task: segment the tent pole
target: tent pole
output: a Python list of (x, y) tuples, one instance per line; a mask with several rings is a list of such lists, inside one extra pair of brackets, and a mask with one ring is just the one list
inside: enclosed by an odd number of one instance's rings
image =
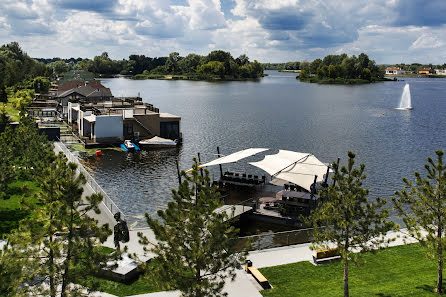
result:
[(180, 186), (182, 182), (181, 179), (181, 175), (179, 166), (179, 162), (180, 161), (176, 160), (177, 173), (178, 177), (179, 184)]
[[(220, 177), (223, 177), (222, 165), (220, 163), (219, 165), (220, 173)], [(220, 149), (218, 145), (217, 147), (217, 153), (219, 155), (217, 155), (219, 159), (221, 157), (220, 153)]]
[(314, 207), (314, 202), (313, 204), (314, 200), (313, 201), (316, 190), (317, 175), (315, 175), (313, 184), (311, 186), (310, 198), (310, 202), (308, 214), (310, 214), (310, 212)]

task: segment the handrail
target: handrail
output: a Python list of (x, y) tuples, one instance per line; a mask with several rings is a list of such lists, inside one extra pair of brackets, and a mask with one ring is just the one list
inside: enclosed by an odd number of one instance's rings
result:
[(140, 121), (134, 116), (133, 118), (134, 118), (136, 122), (148, 132), (152, 135), (154, 135), (154, 133), (152, 133), (152, 131), (148, 128)]
[(106, 208), (111, 214), (113, 216), (115, 213), (120, 212), (122, 217), (125, 221), (125, 215), (108, 195), (102, 188), (86, 170), (83, 166), (79, 161), (77, 157), (73, 155), (71, 151), (67, 148), (64, 143), (60, 141), (58, 142), (54, 142), (54, 145), (58, 147), (65, 155), (67, 157), (68, 161), (77, 164), (77, 170), (81, 173), (86, 177), (88, 183), (95, 193), (99, 193), (102, 194), (103, 198), (102, 202)]

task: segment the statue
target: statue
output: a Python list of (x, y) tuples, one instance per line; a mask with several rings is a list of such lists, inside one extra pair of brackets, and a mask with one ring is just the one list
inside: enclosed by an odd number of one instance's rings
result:
[(119, 249), (119, 242), (128, 242), (129, 240), (129, 232), (128, 227), (126, 221), (122, 220), (120, 212), (117, 212), (114, 216), (114, 217), (117, 222), (117, 223), (114, 227), (114, 242), (116, 249)]

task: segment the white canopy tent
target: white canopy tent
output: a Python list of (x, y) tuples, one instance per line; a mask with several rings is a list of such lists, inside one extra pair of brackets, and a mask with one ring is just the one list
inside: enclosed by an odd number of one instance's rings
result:
[(256, 162), (251, 162), (250, 164), (259, 168), (265, 171), (273, 177), (296, 184), (309, 191), (311, 191), (311, 186), (314, 182), (316, 176), (318, 182), (323, 181), (324, 176), (327, 172), (328, 166), (321, 162), (313, 154), (296, 152), (285, 150), (279, 150), (279, 153), (272, 155), (267, 155), (263, 160)]
[(251, 148), (233, 153), (219, 158), (207, 163), (202, 164), (198, 167), (200, 168), (217, 165), (225, 164), (230, 163), (234, 163), (240, 160), (254, 155), (264, 151), (269, 150), (268, 148)]

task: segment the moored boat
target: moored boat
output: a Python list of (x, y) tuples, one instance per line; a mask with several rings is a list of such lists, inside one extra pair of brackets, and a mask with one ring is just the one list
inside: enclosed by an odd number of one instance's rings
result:
[(141, 140), (139, 143), (140, 146), (148, 148), (170, 148), (175, 147), (179, 144), (177, 139), (174, 140), (162, 138), (162, 137), (155, 136), (149, 139)]

